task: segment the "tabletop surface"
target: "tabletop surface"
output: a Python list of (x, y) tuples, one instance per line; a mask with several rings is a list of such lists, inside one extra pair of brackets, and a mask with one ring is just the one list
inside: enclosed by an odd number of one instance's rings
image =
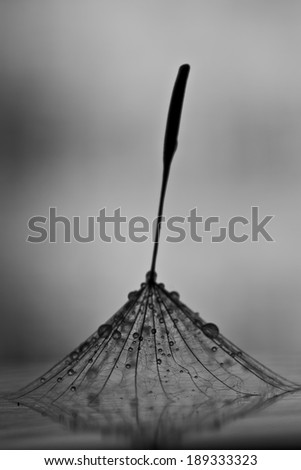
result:
[[(193, 430), (186, 429), (180, 439), (174, 441), (172, 437), (153, 444), (137, 440), (126, 433), (121, 432), (108, 434), (102, 432), (78, 431), (24, 406), (18, 406), (0, 395), (0, 449), (114, 449), (153, 448), (170, 449), (174, 448), (191, 449), (287, 449), (301, 449), (301, 390), (290, 394), (286, 394), (281, 398), (268, 406), (250, 412), (243, 417), (227, 420), (224, 424), (197, 432)], [(2, 395), (9, 391), (13, 391), (25, 385), (50, 367), (51, 362), (36, 364), (0, 365), (0, 391)], [(267, 359), (267, 365), (280, 374), (299, 383), (301, 379), (299, 356), (287, 355)]]

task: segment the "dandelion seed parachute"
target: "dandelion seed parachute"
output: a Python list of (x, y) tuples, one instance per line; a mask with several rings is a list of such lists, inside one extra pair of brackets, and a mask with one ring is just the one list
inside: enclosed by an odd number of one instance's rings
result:
[(162, 284), (157, 284), (155, 268), (160, 234), (160, 225), (170, 167), (176, 148), (183, 101), (190, 66), (184, 65), (180, 67), (173, 92), (169, 110), (164, 144), (163, 175), (159, 206), (157, 227), (151, 268), (139, 290), (129, 293), (128, 300), (115, 315), (102, 325), (85, 341), (42, 376), (24, 388), (10, 395), (10, 399), (46, 414), (74, 428), (111, 432), (123, 432), (152, 437), (162, 435), (175, 437), (176, 431), (180, 434), (188, 430), (209, 428), (271, 402), (277, 397), (301, 388), (300, 386), (279, 376), (249, 356), (224, 337), (214, 323), (206, 322), (184, 304), (176, 292), (168, 292)]
[[(41, 377), (10, 397), (16, 401), (78, 428), (116, 431), (127, 430), (135, 431), (144, 429), (149, 432), (163, 428), (179, 430), (186, 426), (204, 427), (216, 422), (217, 416), (222, 419), (244, 413), (284, 393), (298, 389), (297, 385), (277, 375), (246, 354), (225, 338), (214, 324), (207, 323), (178, 299), (150, 278), (141, 289), (132, 294), (123, 307), (83, 343)], [(163, 414), (165, 419), (160, 423)]]

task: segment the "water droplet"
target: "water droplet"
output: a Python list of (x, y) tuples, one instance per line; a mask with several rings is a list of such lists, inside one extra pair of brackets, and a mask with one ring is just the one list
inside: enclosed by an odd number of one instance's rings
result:
[(237, 357), (242, 357), (242, 352), (240, 351), (238, 352), (237, 353)]
[(84, 352), (85, 351), (89, 348), (89, 343), (87, 342), (83, 342), (85, 343), (81, 344), (79, 348), (80, 352)]
[(73, 392), (77, 391), (76, 390), (76, 387), (74, 386), (72, 386), (70, 390)]
[(164, 319), (162, 318), (160, 318), (159, 322), (162, 323), (164, 322)]
[(142, 340), (143, 342), (143, 337), (141, 335), (139, 338), (140, 343)]
[(164, 289), (165, 287), (164, 283), (159, 283), (158, 286), (159, 288)]
[(79, 356), (78, 352), (77, 351), (73, 351), (70, 356), (72, 360), (77, 360)]
[(129, 352), (132, 352), (133, 350), (132, 346), (131, 348), (130, 346), (128, 349)]
[(118, 340), (121, 338), (121, 332), (117, 330), (115, 330), (112, 335), (113, 339)]
[(74, 369), (69, 369), (68, 371), (68, 375), (71, 376), (75, 374), (75, 373)]
[(174, 300), (179, 300), (180, 296), (178, 292), (174, 291), (170, 293), (171, 298)]
[(147, 282), (152, 280), (153, 281), (155, 282), (157, 277), (157, 273), (155, 272), (148, 271), (146, 275), (146, 280)]
[(93, 363), (93, 359), (91, 357), (88, 361), (89, 364), (92, 364)]
[(149, 305), (149, 309), (152, 310), (154, 309), (154, 306), (151, 302)]
[(142, 282), (140, 287), (142, 288), (145, 288), (146, 284), (144, 281), (143, 284)]
[(112, 329), (112, 326), (108, 324), (102, 324), (98, 329), (98, 334), (100, 338), (105, 338), (105, 339), (109, 337), (111, 333)]
[(217, 326), (215, 324), (211, 323), (207, 323), (201, 327), (202, 330), (205, 335), (210, 338), (217, 338), (219, 334), (219, 330)]
[(217, 346), (216, 348), (215, 346), (210, 349), (214, 352), (218, 351), (217, 350)]
[(162, 348), (159, 348), (158, 351), (160, 353), (163, 351)]
[(162, 360), (161, 359), (157, 359), (157, 363), (159, 366), (162, 362)]
[(137, 291), (133, 291), (128, 294), (128, 299), (131, 300), (135, 299), (137, 296)]
[(169, 345), (172, 346), (174, 345), (174, 342), (173, 341), (169, 341)]
[(171, 357), (171, 354), (169, 353), (168, 352), (167, 357)]
[(151, 331), (152, 334), (156, 334), (156, 330), (154, 327)]
[(136, 331), (134, 334), (133, 332), (133, 338), (136, 339), (140, 336), (139, 335)]
[(41, 379), (40, 377), (40, 382), (43, 383), (44, 383), (46, 379), (43, 377)]
[(183, 373), (183, 370), (180, 370), (180, 373)]
[(126, 368), (129, 369), (131, 368), (131, 365), (130, 364), (126, 364)]
[(62, 381), (62, 377), (58, 377), (57, 380), (57, 382), (61, 382)]
[(176, 317), (174, 320), (174, 323), (178, 323), (179, 321)]

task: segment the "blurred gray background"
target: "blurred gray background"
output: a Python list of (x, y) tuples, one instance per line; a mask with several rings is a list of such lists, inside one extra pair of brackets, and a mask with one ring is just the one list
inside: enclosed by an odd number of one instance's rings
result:
[(26, 243), (28, 219), (34, 215), (47, 215), (50, 205), (66, 216), (94, 216), (105, 206), (109, 215), (117, 206), (129, 217), (140, 214), (153, 220), (157, 212), (162, 165), (162, 145), (169, 99), (179, 65), (188, 62), (191, 67), (182, 119), (178, 151), (174, 159), (166, 201), (166, 215), (186, 216), (192, 207), (204, 216), (219, 215), (225, 221), (233, 215), (249, 216), (251, 205), (258, 205), (262, 215), (276, 215), (268, 227), (276, 242), (242, 243), (198, 244), (188, 239), (180, 244), (163, 243), (159, 249), (158, 278), (169, 290), (179, 290), (182, 300), (204, 318), (217, 324), (225, 336), (261, 360), (264, 353), (301, 355), (301, 287), (300, 222), (301, 168), (301, 4), (297, 1), (260, 0), (256, 1), (104, 0), (9, 0), (0, 3), (0, 74), (1, 310), (0, 357), (2, 361), (58, 360), (90, 334), (125, 302), (128, 292), (138, 288), (149, 268), (152, 249), (151, 243), (80, 243), (32, 244)]

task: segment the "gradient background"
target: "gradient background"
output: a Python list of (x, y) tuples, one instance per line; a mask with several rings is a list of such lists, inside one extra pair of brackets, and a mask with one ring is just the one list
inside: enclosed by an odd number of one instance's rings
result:
[(152, 248), (151, 243), (78, 243), (28, 244), (27, 220), (34, 215), (47, 215), (49, 206), (56, 206), (59, 213), (69, 217), (81, 215), (85, 224), (86, 216), (95, 216), (103, 206), (110, 215), (117, 206), (129, 217), (140, 214), (150, 219), (156, 217), (162, 167), (162, 145), (169, 99), (179, 65), (188, 62), (191, 67), (183, 113), (178, 150), (173, 163), (166, 201), (166, 215), (186, 216), (194, 206), (202, 216), (220, 215), (224, 222), (234, 215), (249, 217), (251, 205), (259, 205), (262, 216), (274, 213), (275, 217), (268, 227), (276, 242), (244, 243), (198, 244), (188, 239), (180, 244), (163, 243), (159, 249), (158, 278), (169, 290), (178, 290), (183, 301), (207, 320), (217, 323), (224, 335), (260, 360), (264, 355), (301, 354), (301, 281), (300, 222), (301, 168), (301, 4), (297, 1), (260, 0), (256, 1), (100, 0), (12, 0), (0, 2), (0, 82), (1, 310), (0, 355), (2, 361), (58, 360), (92, 332), (125, 302), (128, 292), (138, 288), (149, 268)]

